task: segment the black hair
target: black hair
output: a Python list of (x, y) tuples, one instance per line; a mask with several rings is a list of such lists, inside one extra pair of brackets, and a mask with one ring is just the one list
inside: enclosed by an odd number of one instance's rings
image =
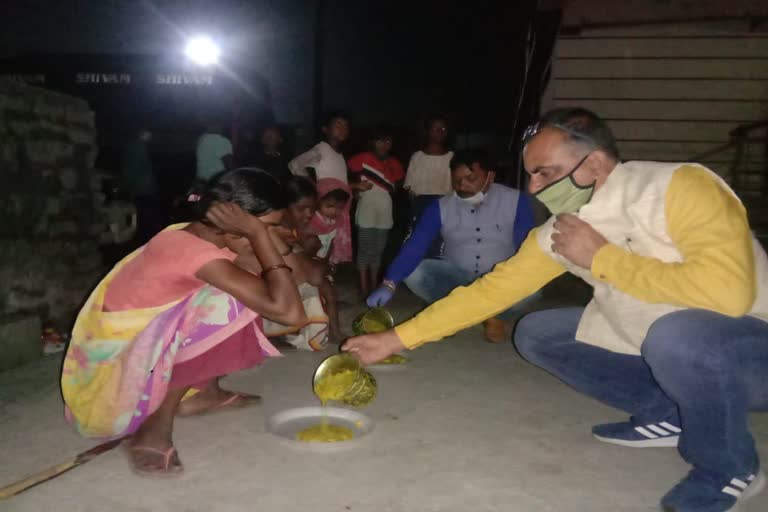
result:
[(269, 123), (267, 124), (262, 126), (258, 133), (262, 136), (266, 131), (271, 130), (277, 131), (278, 133), (282, 135), (282, 131), (280, 126), (276, 123)]
[(371, 140), (376, 141), (384, 139), (392, 139), (394, 134), (394, 130), (392, 126), (388, 124), (378, 124), (375, 128), (372, 134)]
[(424, 127), (425, 131), (429, 131), (432, 125), (436, 122), (441, 121), (447, 125), (445, 126), (449, 126), (449, 122), (447, 116), (439, 114), (433, 114), (426, 118), (424, 123)]
[(265, 171), (255, 168), (240, 168), (235, 170), (224, 171), (214, 176), (207, 182), (198, 186), (191, 191), (188, 201), (191, 208), (191, 220), (203, 222), (207, 224), (206, 213), (215, 202), (230, 202), (239, 206), (249, 214), (257, 216), (264, 215), (272, 211), (286, 208), (288, 204), (287, 196), (281, 184), (271, 175)]
[(567, 134), (570, 143), (587, 148), (591, 151), (601, 150), (613, 158), (619, 161), (619, 153), (614, 135), (608, 126), (598, 115), (591, 111), (580, 107), (554, 109), (544, 114), (539, 122), (539, 129), (549, 126), (553, 126)]
[(350, 194), (346, 191), (340, 188), (338, 189), (334, 189), (330, 191), (321, 198), (320, 199), (321, 201), (325, 199), (331, 199), (343, 204), (347, 202), (351, 198)]
[(306, 178), (301, 176), (292, 176), (283, 181), (283, 187), (285, 192), (288, 205), (290, 205), (298, 202), (305, 197), (310, 197), (317, 198), (317, 191), (313, 182)]
[(347, 122), (351, 122), (351, 117), (345, 112), (341, 110), (331, 110), (326, 112), (323, 118), (321, 126), (325, 128), (329, 128), (333, 122), (338, 119), (346, 120)]
[(481, 149), (467, 149), (467, 150), (456, 151), (450, 162), (450, 168), (452, 172), (463, 166), (470, 167), (475, 163), (479, 164), (480, 168), (488, 172), (495, 170), (495, 166), (493, 161), (490, 157), (487, 152)]

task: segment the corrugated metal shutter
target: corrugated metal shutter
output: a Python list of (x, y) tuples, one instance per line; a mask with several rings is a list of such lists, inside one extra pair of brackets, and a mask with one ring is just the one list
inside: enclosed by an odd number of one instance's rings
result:
[[(768, 35), (748, 32), (746, 26), (710, 23), (706, 25), (655, 25), (616, 29), (603, 29), (560, 38), (553, 67), (553, 78), (545, 98), (544, 108), (577, 105), (591, 109), (607, 120), (616, 134), (623, 159), (681, 161), (709, 151), (729, 141), (729, 132), (738, 125), (768, 119)], [(702, 162), (725, 176), (733, 158), (732, 152), (723, 152)], [(765, 146), (755, 145), (747, 158), (746, 167), (757, 169), (766, 169)]]

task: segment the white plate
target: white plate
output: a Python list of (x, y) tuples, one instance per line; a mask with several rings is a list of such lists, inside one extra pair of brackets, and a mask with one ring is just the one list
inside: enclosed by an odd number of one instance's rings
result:
[[(345, 450), (358, 445), (364, 436), (372, 431), (374, 427), (374, 422), (370, 417), (355, 410), (336, 407), (328, 407), (312, 406), (285, 410), (275, 414), (268, 418), (266, 427), (269, 432), (281, 438), (282, 443), (299, 449), (323, 452)], [(296, 440), (296, 434), (302, 430), (320, 423), (323, 417), (324, 408), (329, 424), (348, 428), (354, 432), (355, 436), (352, 440), (329, 443), (307, 442)]]

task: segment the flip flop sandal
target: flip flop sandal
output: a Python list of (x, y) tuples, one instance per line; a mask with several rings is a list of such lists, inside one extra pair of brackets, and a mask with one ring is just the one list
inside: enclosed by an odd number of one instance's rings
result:
[[(154, 448), (147, 446), (126, 444), (126, 451), (130, 461), (133, 473), (139, 476), (151, 478), (174, 478), (180, 476), (184, 470), (183, 466), (178, 458), (178, 452), (174, 446), (164, 450)], [(143, 468), (137, 463), (136, 452), (142, 452), (152, 454), (162, 458), (163, 465), (159, 467), (149, 467)]]
[(177, 417), (183, 418), (197, 416), (203, 416), (229, 410), (233, 410), (245, 408), (259, 403), (262, 398), (258, 395), (252, 395), (241, 393), (233, 393), (231, 396), (219, 403), (197, 412), (188, 414), (178, 413), (177, 411)]

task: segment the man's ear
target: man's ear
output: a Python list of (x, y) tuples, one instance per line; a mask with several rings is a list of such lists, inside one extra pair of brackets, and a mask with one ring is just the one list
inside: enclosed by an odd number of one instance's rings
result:
[(488, 182), (486, 188), (488, 187), (495, 182), (496, 178), (496, 171), (489, 171), (488, 174)]
[(321, 129), (322, 133), (326, 135), (328, 135), (328, 128), (327, 126), (323, 126)]
[(592, 153), (586, 162), (587, 166), (592, 173), (597, 176), (603, 174), (612, 170), (615, 165), (615, 160), (603, 151), (597, 150)]

